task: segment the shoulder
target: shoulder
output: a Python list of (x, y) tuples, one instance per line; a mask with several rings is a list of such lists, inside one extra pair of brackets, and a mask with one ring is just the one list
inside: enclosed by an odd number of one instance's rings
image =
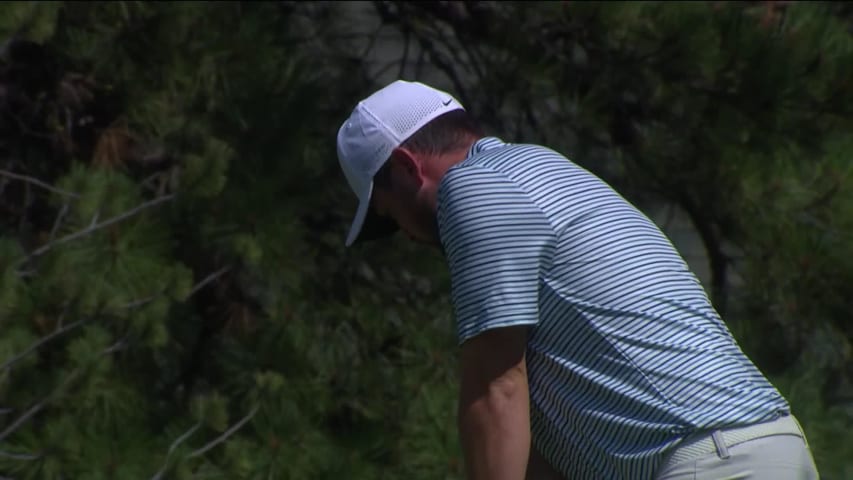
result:
[(451, 216), (455, 216), (463, 213), (476, 214), (498, 213), (494, 208), (503, 207), (515, 203), (531, 203), (530, 198), (520, 185), (505, 172), (483, 164), (466, 161), (448, 170), (442, 179), (439, 185), (437, 193), (437, 211), (439, 222)]
[(507, 143), (495, 138), (488, 138), (477, 142), (471, 150), (468, 156), (459, 166), (479, 165), (512, 174), (515, 169), (525, 166), (529, 167), (533, 163), (542, 160), (555, 160), (568, 163), (568, 158), (555, 150), (542, 145), (530, 143)]
[(507, 246), (533, 236), (549, 237), (554, 234), (549, 220), (525, 188), (504, 172), (478, 164), (459, 165), (448, 173), (442, 181), (438, 192), (437, 220), (440, 237), (444, 246), (450, 250), (454, 247), (476, 243), (480, 244), (498, 242)]
[(464, 160), (448, 170), (439, 184), (438, 192), (439, 198), (456, 193), (457, 189), (471, 188), (482, 189), (494, 188), (499, 189), (514, 185), (519, 188), (523, 187), (523, 177), (537, 170), (538, 163), (544, 159), (555, 159), (568, 163), (567, 159), (558, 153), (546, 147), (532, 144), (519, 144), (505, 143), (495, 138), (485, 138), (475, 143)]

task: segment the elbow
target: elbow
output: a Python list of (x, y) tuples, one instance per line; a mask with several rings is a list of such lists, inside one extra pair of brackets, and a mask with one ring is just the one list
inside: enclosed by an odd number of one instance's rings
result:
[(522, 406), (526, 411), (529, 397), (529, 393), (526, 372), (523, 368), (515, 368), (497, 378), (479, 385), (463, 385), (459, 415), (472, 414), (477, 416), (498, 417), (517, 412)]
[(508, 327), (488, 331), (466, 342), (463, 346), (460, 358), (460, 376), (459, 415), (492, 419), (508, 416), (516, 416), (528, 409), (529, 397), (528, 382), (525, 355), (527, 339), (526, 327)]
[(521, 397), (526, 398), (529, 394), (526, 373), (522, 367), (516, 367), (508, 372), (504, 375), (490, 382), (486, 390), (488, 399), (497, 404), (512, 402)]

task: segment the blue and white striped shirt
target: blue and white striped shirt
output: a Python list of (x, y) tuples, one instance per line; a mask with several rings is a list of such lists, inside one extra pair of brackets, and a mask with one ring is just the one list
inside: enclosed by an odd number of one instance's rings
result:
[(465, 160), (448, 170), (438, 189), (438, 220), (440, 236), (451, 274), (452, 295), (460, 343), (488, 329), (513, 325), (530, 325), (527, 354), (531, 409), (531, 428), (534, 447), (569, 479), (651, 479), (666, 452), (693, 431), (772, 420), (790, 410), (785, 400), (740, 349), (681, 256), (655, 224), (601, 180), (554, 151), (537, 145), (507, 144), (492, 136), (476, 141)]

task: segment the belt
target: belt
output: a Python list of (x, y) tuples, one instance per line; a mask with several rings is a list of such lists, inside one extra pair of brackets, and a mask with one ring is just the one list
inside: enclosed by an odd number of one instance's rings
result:
[(727, 448), (747, 441), (774, 435), (795, 435), (805, 439), (805, 437), (799, 424), (793, 415), (786, 415), (774, 420), (742, 427), (735, 427), (705, 432), (702, 437), (687, 440), (676, 448), (663, 463), (670, 465), (677, 464), (716, 452), (722, 458), (729, 457)]

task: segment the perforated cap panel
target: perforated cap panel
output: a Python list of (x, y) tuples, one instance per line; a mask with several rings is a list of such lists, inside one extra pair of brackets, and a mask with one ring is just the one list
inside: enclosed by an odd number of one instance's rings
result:
[(450, 94), (448, 94), (416, 82), (397, 81), (364, 100), (363, 107), (397, 140), (398, 144), (407, 138), (425, 124), (436, 117), (448, 111), (463, 108)]

